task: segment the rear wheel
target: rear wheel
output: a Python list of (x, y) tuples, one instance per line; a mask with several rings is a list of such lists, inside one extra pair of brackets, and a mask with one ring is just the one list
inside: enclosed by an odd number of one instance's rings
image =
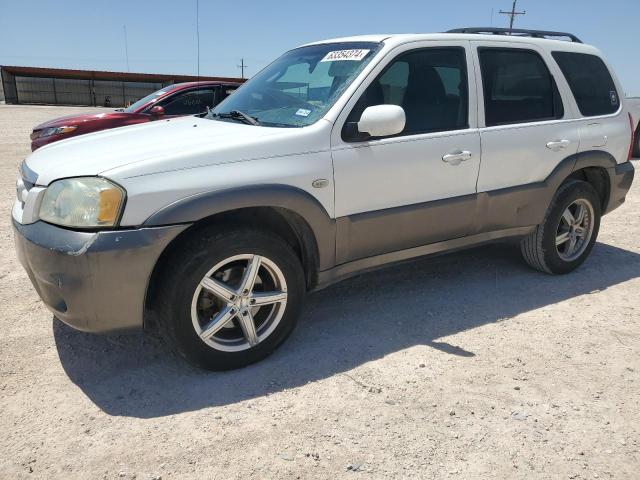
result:
[(170, 342), (180, 354), (193, 363), (206, 369), (221, 370), (242, 367), (266, 357), (288, 336), (295, 326), (305, 293), (304, 275), (298, 258), (290, 246), (277, 236), (254, 230), (220, 228), (203, 230), (197, 237), (191, 238), (170, 258), (163, 274), (158, 297), (161, 304), (158, 308), (161, 326)]
[(600, 200), (594, 188), (587, 182), (576, 180), (570, 180), (561, 186), (555, 196), (548, 210), (543, 223), (537, 226), (533, 232), (523, 239), (521, 246), (523, 257), (530, 266), (538, 270), (552, 274), (561, 274), (570, 272), (583, 263), (588, 256), (596, 240), (599, 229), (601, 213), (600, 206)]

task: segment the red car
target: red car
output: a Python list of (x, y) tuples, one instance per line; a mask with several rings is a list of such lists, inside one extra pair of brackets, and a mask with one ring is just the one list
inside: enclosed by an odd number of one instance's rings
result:
[(44, 145), (67, 138), (106, 129), (147, 122), (163, 118), (204, 113), (207, 107), (212, 108), (234, 91), (241, 84), (205, 81), (174, 84), (157, 91), (139, 100), (125, 109), (67, 116), (48, 121), (35, 127), (30, 137), (32, 151)]

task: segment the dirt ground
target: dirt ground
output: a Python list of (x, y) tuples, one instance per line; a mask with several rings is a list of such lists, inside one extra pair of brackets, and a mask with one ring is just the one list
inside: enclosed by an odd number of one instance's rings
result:
[(505, 478), (632, 479), (640, 472), (640, 216), (640, 183), (637, 179), (625, 205), (603, 219), (599, 240), (588, 262), (568, 276), (552, 277), (527, 269), (514, 245), (502, 244), (420, 261), (357, 277), (310, 296), (301, 322), (291, 338), (269, 359), (246, 369), (224, 373), (208, 373), (194, 369), (168, 351), (161, 341), (141, 335), (114, 337), (94, 336), (73, 331), (53, 318), (40, 301), (15, 256), (10, 215), (18, 164), (29, 152), (28, 134), (32, 125), (49, 118), (86, 109), (54, 107), (0, 106), (0, 282), (0, 478), (87, 479), (168, 479)]

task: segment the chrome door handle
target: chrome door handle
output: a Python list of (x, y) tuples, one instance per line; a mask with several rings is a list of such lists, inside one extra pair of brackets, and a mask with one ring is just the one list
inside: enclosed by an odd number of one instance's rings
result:
[(552, 141), (548, 142), (546, 145), (547, 148), (552, 150), (554, 151), (558, 151), (565, 148), (569, 146), (571, 142), (569, 140), (563, 139), (562, 140)]
[(470, 151), (458, 151), (458, 152), (447, 154), (442, 157), (443, 161), (452, 165), (458, 165), (462, 162), (471, 159), (472, 155)]

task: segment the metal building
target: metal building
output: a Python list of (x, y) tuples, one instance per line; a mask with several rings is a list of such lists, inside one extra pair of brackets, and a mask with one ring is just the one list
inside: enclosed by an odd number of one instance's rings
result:
[(239, 78), (221, 77), (201, 77), (181, 75), (132, 73), (76, 70), (32, 67), (0, 66), (0, 101), (9, 104), (35, 104), (121, 107), (126, 106), (155, 91), (170, 84), (189, 81), (205, 80), (239, 82), (245, 81)]

